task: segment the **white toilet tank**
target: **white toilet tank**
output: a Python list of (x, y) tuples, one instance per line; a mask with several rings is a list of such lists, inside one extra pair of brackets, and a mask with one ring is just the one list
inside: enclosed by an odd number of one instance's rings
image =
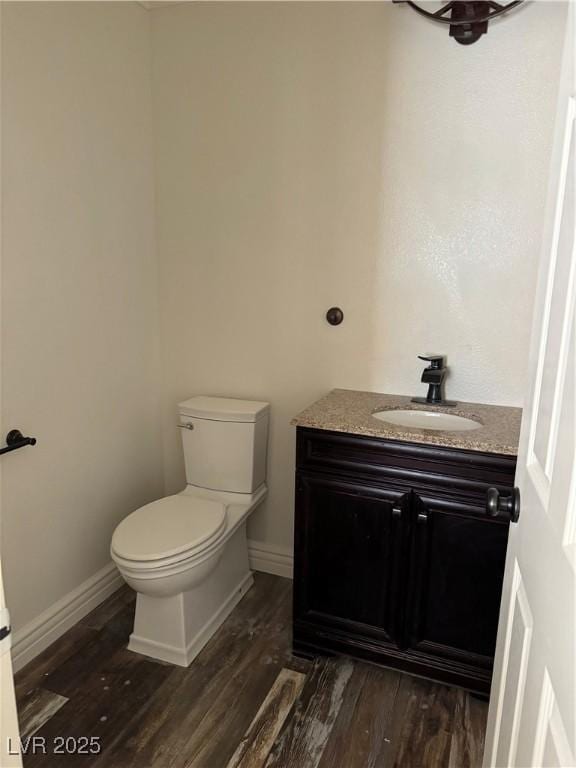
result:
[(251, 493), (264, 483), (266, 476), (266, 460), (269, 413), (269, 403), (217, 397), (198, 396), (179, 403), (179, 423), (182, 435), (186, 472), (187, 484), (212, 490), (241, 493)]

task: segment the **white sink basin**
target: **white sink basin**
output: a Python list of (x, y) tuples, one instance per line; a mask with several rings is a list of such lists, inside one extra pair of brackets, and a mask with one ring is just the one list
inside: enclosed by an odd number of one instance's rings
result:
[(453, 414), (443, 412), (419, 410), (386, 410), (373, 413), (373, 417), (392, 425), (416, 429), (425, 429), (445, 431), (467, 431), (479, 428), (483, 425), (474, 420)]

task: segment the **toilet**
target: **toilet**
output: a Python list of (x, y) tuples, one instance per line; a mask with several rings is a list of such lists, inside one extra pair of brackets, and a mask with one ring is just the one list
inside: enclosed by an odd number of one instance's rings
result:
[(181, 666), (188, 666), (252, 585), (253, 577), (249, 566), (246, 527), (248, 516), (266, 497), (266, 463), (269, 411), (269, 403), (217, 397), (197, 396), (179, 404), (179, 426), (182, 437), (187, 484), (184, 490), (141, 507), (126, 517), (115, 530), (111, 544), (111, 555), (123, 578), (137, 593), (135, 620), (128, 648), (138, 653)]

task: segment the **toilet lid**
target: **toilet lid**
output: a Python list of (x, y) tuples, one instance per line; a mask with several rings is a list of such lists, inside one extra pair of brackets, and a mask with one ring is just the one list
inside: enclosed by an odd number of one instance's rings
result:
[(220, 502), (178, 494), (160, 499), (137, 510), (124, 519), (115, 530), (112, 541), (112, 549), (119, 556), (125, 559), (139, 561), (158, 560), (195, 550), (209, 544), (224, 529), (226, 518), (226, 506)]

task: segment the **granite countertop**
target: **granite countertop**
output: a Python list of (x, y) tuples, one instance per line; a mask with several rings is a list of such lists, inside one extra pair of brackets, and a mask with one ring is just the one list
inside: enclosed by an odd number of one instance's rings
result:
[[(292, 420), (291, 424), (301, 427), (369, 436), (378, 438), (490, 453), (510, 455), (517, 455), (522, 409), (518, 408), (462, 402), (458, 402), (455, 407), (441, 407), (411, 403), (411, 397), (341, 389), (335, 389), (311, 405)], [(377, 411), (399, 409), (422, 410), (435, 410), (472, 419), (483, 424), (480, 428), (467, 431), (445, 431), (390, 425), (371, 416)]]

